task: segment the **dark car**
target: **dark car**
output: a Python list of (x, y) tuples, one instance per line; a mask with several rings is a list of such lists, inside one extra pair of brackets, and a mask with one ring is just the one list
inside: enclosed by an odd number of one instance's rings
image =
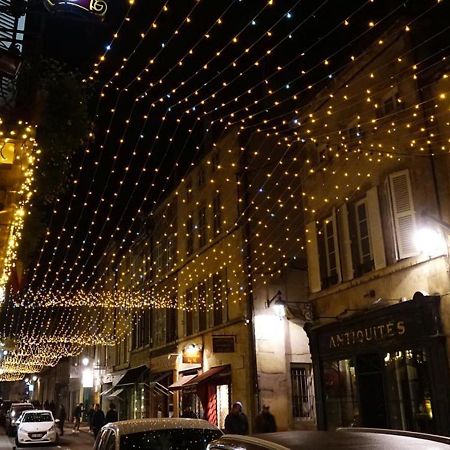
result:
[(35, 408), (32, 404), (27, 402), (28, 403), (12, 403), (11, 406), (6, 415), (5, 422), (5, 426), (6, 432), (8, 436), (13, 436), (15, 433), (17, 428), (16, 425), (16, 421), (23, 411), (30, 410)]
[(145, 419), (121, 421), (105, 425), (101, 430), (94, 445), (94, 450), (145, 450), (149, 449), (168, 450), (172, 449), (181, 450), (205, 450), (209, 442), (220, 437), (222, 433), (218, 428), (205, 420), (195, 419), (184, 419), (157, 418), (153, 419)]
[(0, 425), (4, 425), (5, 423), (6, 415), (11, 406), (12, 402), (11, 400), (3, 400), (0, 406)]
[(359, 450), (363, 449), (370, 450), (450, 450), (450, 438), (418, 433), (389, 430), (367, 429), (341, 429), (337, 431), (290, 431), (256, 435), (254, 436), (224, 435), (219, 439), (210, 443), (207, 450)]

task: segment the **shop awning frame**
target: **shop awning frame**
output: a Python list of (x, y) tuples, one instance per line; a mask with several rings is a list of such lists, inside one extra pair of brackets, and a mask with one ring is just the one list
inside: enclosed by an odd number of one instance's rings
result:
[(128, 369), (116, 385), (116, 387), (128, 386), (138, 384), (140, 380), (143, 376), (149, 369), (145, 364), (140, 366)]
[(106, 396), (115, 389), (115, 386), (112, 387), (104, 391), (99, 394), (101, 396)]
[(119, 396), (123, 391), (125, 389), (120, 388), (119, 389), (115, 389), (111, 394), (106, 395), (106, 398), (111, 399), (109, 398), (114, 398), (119, 400), (122, 401), (122, 400)]
[(198, 376), (197, 374), (192, 374), (194, 375), (186, 375), (180, 378), (175, 382), (169, 386), (168, 387), (169, 390), (179, 390), (183, 388), (185, 384), (189, 383), (192, 379)]
[(218, 377), (225, 377), (231, 374), (231, 365), (225, 365), (223, 366), (219, 366), (211, 368), (203, 373), (196, 376), (191, 380), (183, 385), (183, 388), (188, 387), (194, 387), (202, 383), (209, 381), (213, 378)]

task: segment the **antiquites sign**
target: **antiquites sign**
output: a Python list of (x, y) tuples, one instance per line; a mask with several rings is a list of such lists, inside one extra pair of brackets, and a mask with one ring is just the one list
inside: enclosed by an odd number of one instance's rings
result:
[(106, 14), (108, 7), (106, 0), (44, 0), (44, 4), (48, 10), (56, 12), (63, 12), (79, 14), (92, 14), (101, 18)]
[(353, 345), (369, 343), (373, 341), (380, 341), (398, 336), (402, 336), (406, 333), (407, 329), (405, 322), (402, 319), (397, 321), (392, 321), (362, 328), (349, 330), (331, 335), (328, 338), (328, 349), (335, 349)]

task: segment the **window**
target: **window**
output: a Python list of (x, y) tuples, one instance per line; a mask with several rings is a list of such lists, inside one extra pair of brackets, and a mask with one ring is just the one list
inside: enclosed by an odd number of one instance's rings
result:
[(205, 170), (203, 166), (201, 164), (198, 169), (198, 175), (197, 182), (198, 188), (202, 188), (205, 185), (206, 181)]
[(166, 343), (170, 343), (175, 341), (178, 337), (177, 326), (177, 298), (178, 297), (174, 296), (171, 301), (171, 307), (167, 308), (166, 313)]
[(198, 313), (199, 331), (204, 331), (207, 327), (207, 291), (205, 282), (201, 282), (197, 284), (198, 298)]
[(294, 418), (313, 419), (314, 415), (314, 407), (311, 370), (311, 366), (307, 365), (291, 364), (291, 375), (292, 397), (292, 414)]
[(192, 289), (190, 289), (186, 291), (185, 296), (185, 335), (188, 336), (193, 334), (193, 308), (194, 304), (193, 297), (193, 293)]
[(326, 288), (341, 281), (340, 262), (337, 226), (336, 212), (333, 208), (333, 214), (322, 222), (317, 235), (318, 246), (319, 254), (321, 285), (322, 288)]
[(217, 273), (212, 276), (212, 293), (213, 299), (212, 297), (213, 313), (213, 326), (216, 326), (222, 324), (224, 320), (224, 309), (223, 286), (223, 281), (221, 273)]
[(215, 194), (213, 201), (213, 230), (214, 236), (215, 236), (221, 233), (221, 197), (219, 192)]
[(186, 222), (186, 253), (189, 257), (193, 252), (194, 246), (194, 226), (192, 217), (188, 217), (187, 221)]
[(198, 238), (199, 248), (201, 248), (205, 246), (207, 242), (207, 233), (206, 212), (206, 208), (204, 205), (199, 208), (198, 213)]
[(153, 346), (156, 347), (164, 345), (166, 342), (166, 309), (154, 309), (153, 314)]
[(391, 115), (400, 109), (402, 105), (401, 104), (398, 89), (395, 87), (386, 95), (382, 98), (380, 107), (377, 110), (377, 117), (380, 118)]
[(372, 269), (373, 260), (372, 247), (370, 236), (370, 228), (368, 213), (368, 206), (365, 198), (355, 204), (355, 209), (356, 229), (357, 233), (358, 255), (358, 260), (359, 264), (363, 269), (364, 273)]
[(326, 257), (326, 261), (327, 275), (329, 278), (336, 277), (337, 273), (336, 249), (334, 219), (330, 217), (325, 220), (324, 228), (324, 232)]

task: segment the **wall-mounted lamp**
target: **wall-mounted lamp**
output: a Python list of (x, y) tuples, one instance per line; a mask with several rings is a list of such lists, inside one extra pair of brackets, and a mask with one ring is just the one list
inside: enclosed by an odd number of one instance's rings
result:
[(278, 291), (271, 299), (266, 300), (266, 307), (270, 308), (272, 304), (276, 315), (281, 318), (286, 316), (286, 307), (290, 305), (296, 305), (300, 310), (301, 314), (306, 322), (311, 322), (314, 320), (313, 313), (312, 303), (305, 301), (299, 301), (289, 302), (283, 299), (281, 291)]
[(38, 378), (36, 375), (33, 375), (32, 380), (34, 382), (36, 382)]
[(83, 367), (84, 365), (85, 367), (88, 366), (89, 362), (89, 358), (88, 357), (84, 357), (82, 360)]

